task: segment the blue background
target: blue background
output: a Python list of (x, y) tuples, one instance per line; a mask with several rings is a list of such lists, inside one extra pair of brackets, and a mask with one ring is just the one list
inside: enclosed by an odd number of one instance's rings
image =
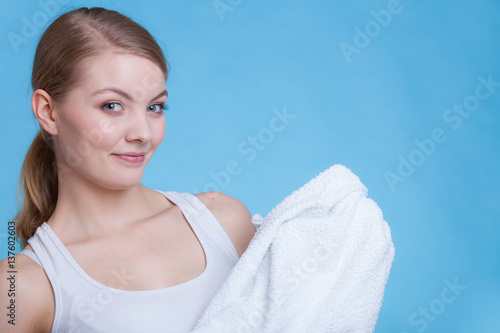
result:
[[(300, 1), (278, 2), (228, 0), (180, 1), (52, 1), (56, 6), (45, 6), (48, 0), (25, 2), (3, 2), (0, 16), (1, 127), (2, 152), (0, 206), (0, 260), (7, 256), (7, 222), (14, 216), (18, 175), (24, 156), (37, 128), (29, 103), (31, 65), (38, 38), (49, 23), (43, 20), (81, 6), (102, 6), (122, 12), (148, 28), (164, 49), (171, 67), (167, 88), (169, 93), (166, 137), (146, 171), (143, 184), (155, 189), (196, 192), (214, 189), (232, 195), (247, 205), (251, 213), (265, 214), (291, 192), (331, 165), (339, 163), (349, 167), (369, 189), (369, 196), (379, 204), (391, 228), (396, 255), (389, 278), (376, 332), (500, 332), (500, 293), (499, 240), (500, 232), (500, 157), (500, 86), (478, 89), (487, 94), (467, 117), (449, 113), (454, 104), (472, 103), (481, 77), (500, 83), (500, 2), (492, 0), (464, 1), (401, 0), (395, 12), (381, 24), (375, 21), (376, 14), (393, 6), (394, 1)], [(281, 131), (270, 131), (269, 126), (277, 110), (295, 115)], [(215, 182), (213, 175), (221, 173), (231, 159), (240, 165), (240, 173)], [(250, 147), (250, 136), (260, 137), (262, 146), (253, 155), (238, 150), (238, 146)], [(39, 25), (33, 36), (22, 35), (26, 21)], [(26, 39), (16, 47), (9, 39), (14, 34)], [(454, 294), (446, 290), (454, 281), (463, 288)], [(439, 142), (429, 143), (435, 130), (442, 131)], [(399, 178), (392, 184), (386, 179), (388, 171)], [(442, 292), (446, 292), (448, 303), (443, 302)], [(430, 307), (427, 317), (420, 312)], [(416, 141), (428, 144), (421, 149)]]

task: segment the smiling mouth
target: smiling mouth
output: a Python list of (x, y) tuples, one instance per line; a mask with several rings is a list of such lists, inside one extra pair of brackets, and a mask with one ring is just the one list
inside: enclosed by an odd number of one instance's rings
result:
[(111, 154), (114, 156), (124, 161), (135, 164), (144, 162), (145, 158), (145, 154), (143, 153), (127, 153), (125, 154)]

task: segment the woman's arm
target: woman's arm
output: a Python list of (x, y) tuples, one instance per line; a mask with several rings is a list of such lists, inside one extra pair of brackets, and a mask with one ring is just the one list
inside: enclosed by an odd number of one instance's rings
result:
[(235, 198), (220, 192), (212, 191), (196, 194), (196, 195), (208, 208), (220, 223), (234, 245), (239, 257), (243, 254), (256, 231), (254, 226), (251, 221), (252, 216), (244, 204)]
[[(14, 255), (15, 261), (11, 267), (7, 259), (1, 260), (0, 266), (0, 332), (27, 333), (47, 333), (51, 331), (55, 307), (54, 297), (51, 285), (43, 269), (29, 258), (23, 254)], [(16, 273), (7, 273), (12, 270)], [(12, 313), (12, 317), (7, 315)], [(11, 309), (7, 309), (10, 305)]]

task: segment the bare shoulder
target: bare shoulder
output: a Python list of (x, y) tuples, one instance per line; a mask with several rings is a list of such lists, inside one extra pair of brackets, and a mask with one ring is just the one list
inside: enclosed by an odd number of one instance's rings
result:
[(208, 208), (220, 223), (227, 234), (233, 243), (239, 256), (241, 256), (246, 249), (256, 230), (251, 221), (252, 216), (244, 204), (237, 199), (229, 195), (215, 191), (208, 192), (195, 194)]
[(18, 254), (14, 256), (15, 261), (5, 259), (0, 262), (0, 304), (11, 307), (7, 311), (7, 316), (3, 315), (0, 324), (0, 332), (50, 332), (54, 316), (55, 304), (51, 285), (43, 269), (29, 258), (22, 254)]

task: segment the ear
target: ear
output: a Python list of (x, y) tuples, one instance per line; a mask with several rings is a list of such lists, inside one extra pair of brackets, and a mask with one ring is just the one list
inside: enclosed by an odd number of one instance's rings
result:
[(57, 135), (57, 129), (55, 117), (55, 104), (51, 96), (45, 91), (41, 89), (36, 89), (33, 94), (31, 102), (33, 111), (35, 116), (40, 124), (46, 131), (52, 135)]

